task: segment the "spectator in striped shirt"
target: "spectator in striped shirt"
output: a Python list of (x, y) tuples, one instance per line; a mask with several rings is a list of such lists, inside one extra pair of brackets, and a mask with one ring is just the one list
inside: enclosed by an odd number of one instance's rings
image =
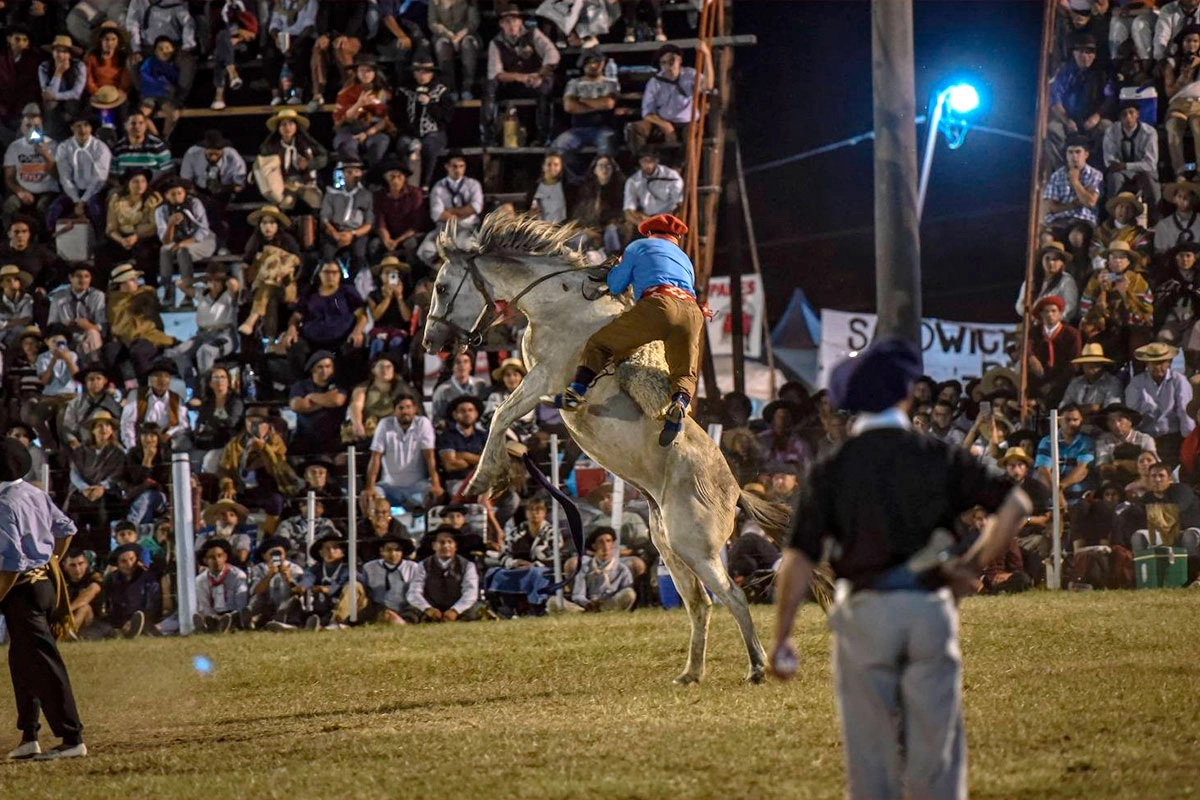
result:
[(140, 108), (131, 112), (125, 124), (126, 135), (119, 140), (114, 148), (111, 173), (116, 179), (129, 170), (136, 169), (150, 170), (152, 182), (174, 169), (171, 153), (166, 143), (159, 137), (150, 133), (146, 113)]

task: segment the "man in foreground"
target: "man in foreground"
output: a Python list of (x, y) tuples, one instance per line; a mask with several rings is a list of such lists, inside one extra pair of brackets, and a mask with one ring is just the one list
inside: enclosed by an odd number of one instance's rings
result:
[[(845, 746), (849, 798), (963, 798), (967, 797), (966, 745), (962, 717), (962, 676), (955, 598), (978, 591), (982, 569), (1005, 550), (1032, 509), (1027, 495), (1004, 476), (989, 471), (965, 451), (912, 432), (908, 416), (911, 385), (922, 374), (920, 353), (904, 339), (883, 339), (836, 367), (831, 377), (829, 398), (837, 410), (859, 414), (841, 450), (815, 466), (794, 515), (795, 527), (777, 580), (778, 614), (770, 668), (780, 679), (789, 679), (797, 672), (797, 652), (789, 639), (795, 614), (807, 591), (814, 566), (826, 556), (838, 579), (836, 597), (828, 619), (834, 634), (834, 680)], [(993, 514), (977, 540), (963, 556), (953, 556), (955, 518), (977, 504)]]
[[(54, 505), (49, 495), (22, 480), (32, 467), (27, 447), (9, 436), (0, 441), (0, 613), (4, 614), (9, 636), (8, 660), (22, 740), (7, 758), (46, 760), (87, 756), (81, 724), (66, 669), (51, 629), (58, 594), (57, 585), (63, 579), (56, 562), (65, 555), (77, 526)], [(38, 741), (39, 712), (44, 712), (54, 734), (62, 739), (61, 744), (43, 753)]]

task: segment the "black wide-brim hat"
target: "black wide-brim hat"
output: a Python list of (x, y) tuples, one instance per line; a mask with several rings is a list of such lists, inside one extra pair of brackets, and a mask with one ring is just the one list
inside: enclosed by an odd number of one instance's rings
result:
[(331, 533), (327, 533), (315, 540), (309, 549), (309, 556), (315, 561), (320, 561), (321, 557), (320, 553), (324, 544), (328, 542), (332, 542), (345, 549), (348, 543), (346, 539), (342, 538), (339, 534)]
[(260, 543), (255, 551), (255, 557), (261, 560), (266, 552), (275, 548), (282, 548), (286, 553), (290, 548), (290, 541), (282, 536), (274, 535), (265, 539)]
[(446, 412), (448, 419), (452, 418), (455, 411), (462, 403), (470, 403), (474, 405), (479, 415), (482, 416), (484, 411), (484, 406), (481, 400), (472, 395), (460, 395), (449, 402)]
[(138, 555), (140, 561), (142, 553), (142, 548), (139, 544), (133, 543), (129, 543), (124, 545), (119, 546), (110, 552), (108, 559), (110, 564), (116, 565), (120, 556), (126, 552), (132, 552)]
[(399, 545), (404, 558), (408, 558), (415, 552), (416, 546), (410, 538), (399, 534), (390, 533), (383, 536), (370, 540), (370, 544), (374, 545), (382, 551), (382, 547), (388, 543), (395, 543)]
[(5, 436), (0, 444), (0, 482), (10, 482), (23, 478), (32, 469), (32, 460), (27, 448), (14, 438)]

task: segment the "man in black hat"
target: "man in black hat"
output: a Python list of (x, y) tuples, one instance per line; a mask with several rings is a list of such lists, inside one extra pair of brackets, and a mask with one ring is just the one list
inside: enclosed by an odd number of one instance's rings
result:
[(456, 492), (463, 479), (478, 465), (487, 438), (486, 433), (478, 428), (477, 423), (483, 411), (483, 403), (472, 395), (462, 395), (453, 399), (447, 407), (447, 428), (438, 436), (437, 443), (438, 457), (446, 479), (446, 489), (452, 495)]
[[(55, 506), (49, 495), (22, 480), (32, 465), (26, 448), (15, 439), (0, 439), (0, 611), (4, 616), (9, 636), (8, 661), (22, 741), (7, 757), (11, 759), (80, 757), (88, 754), (66, 667), (59, 653), (51, 627), (60, 612), (70, 613), (68, 608), (57, 609), (57, 588), (62, 579), (57, 562), (65, 555), (76, 530), (75, 524)], [(62, 744), (43, 753), (38, 743), (39, 711), (44, 712), (54, 734), (62, 739)]]
[(481, 139), (485, 145), (496, 144), (498, 130), (497, 99), (532, 98), (537, 101), (536, 129), (539, 141), (546, 141), (552, 129), (550, 101), (555, 70), (561, 58), (553, 43), (537, 28), (526, 28), (522, 13), (511, 3), (505, 2), (498, 9), (500, 32), (489, 44), (487, 54), (487, 77), (481, 112)]
[[(645, 150), (648, 143), (653, 142), (675, 145), (685, 142), (693, 111), (692, 107), (697, 75), (695, 68), (683, 66), (683, 54), (678, 46), (668, 43), (658, 50), (653, 61), (659, 70), (647, 84), (643, 94), (641, 112), (642, 119), (626, 126), (626, 138), (631, 150), (636, 154)], [(712, 89), (710, 76), (707, 91)]]
[[(181, 178), (168, 178), (161, 186), (164, 201), (155, 210), (154, 215), (158, 236), (162, 244), (159, 253), (160, 288), (164, 291), (163, 301), (168, 306), (174, 306), (176, 284), (192, 285), (195, 263), (212, 257), (216, 252), (217, 240), (202, 202), (191, 193), (192, 183)], [(192, 305), (189, 297), (182, 306), (189, 309)]]
[(420, 568), (409, 585), (407, 596), (408, 603), (419, 612), (421, 621), (432, 622), (472, 621), (479, 619), (480, 612), (478, 572), (475, 565), (458, 553), (458, 542), (454, 529), (444, 526), (435, 531), (434, 553), (420, 562)]
[(190, 423), (183, 398), (170, 389), (172, 377), (178, 375), (175, 363), (169, 358), (160, 358), (154, 361), (146, 377), (146, 384), (126, 398), (120, 417), (121, 442), (128, 450), (138, 444), (138, 429), (148, 423), (156, 424), (160, 430), (160, 443), (182, 449), (189, 448)]
[(1072, 36), (1071, 60), (1064, 64), (1055, 75), (1050, 88), (1050, 119), (1045, 140), (1045, 152), (1053, 169), (1063, 165), (1064, 145), (1070, 136), (1081, 136), (1085, 138), (1090, 152), (1099, 154), (1102, 138), (1116, 116), (1117, 94), (1113, 81), (1103, 66), (1097, 63), (1097, 43), (1095, 37), (1087, 32)]
[(363, 162), (355, 160), (343, 160), (338, 163), (336, 169), (341, 172), (344, 182), (341, 187), (335, 183), (326, 188), (320, 211), (320, 222), (323, 234), (321, 249), (322, 260), (327, 263), (349, 255), (352, 259), (351, 274), (367, 266), (367, 239), (375, 223), (375, 216), (373, 194), (361, 183), (364, 172)]
[(380, 168), (386, 185), (374, 194), (375, 238), (371, 244), (373, 258), (380, 258), (395, 254), (404, 263), (411, 265), (415, 262), (417, 249), (421, 243), (422, 233), (428, 221), (427, 215), (423, 213), (424, 197), (420, 187), (409, 182), (413, 170), (409, 166), (398, 160), (388, 160)]
[[(988, 470), (965, 451), (912, 432), (908, 414), (912, 384), (921, 373), (921, 356), (915, 347), (902, 339), (883, 339), (838, 365), (830, 377), (829, 398), (836, 409), (859, 414), (843, 447), (814, 467), (801, 499), (777, 582), (778, 612), (771, 666), (777, 676), (790, 679), (797, 669), (797, 653), (790, 639), (794, 617), (807, 591), (814, 566), (826, 557), (839, 580), (829, 623), (834, 632), (834, 674), (848, 773), (847, 797), (965, 798), (967, 785), (956, 597), (977, 591), (982, 568), (1005, 551), (1031, 509), (1028, 497), (1005, 477)], [(977, 504), (994, 513), (975, 542), (963, 556), (953, 556), (955, 519)]]
[(335, 381), (334, 353), (324, 350), (317, 350), (304, 365), (309, 377), (294, 384), (290, 394), (290, 407), (297, 415), (296, 431), (291, 443), (291, 451), (296, 454), (306, 454), (335, 452), (341, 448), (340, 429), (348, 396)]
[(288, 604), (294, 596), (303, 591), (299, 586), (304, 573), (302, 567), (289, 560), (289, 541), (284, 537), (275, 535), (267, 538), (259, 545), (255, 555), (258, 561), (251, 569), (249, 581), (251, 587), (249, 609), (252, 623), (249, 627), (264, 628), (274, 621), (283, 625)]
[[(375, 543), (379, 545), (380, 558), (367, 562), (362, 569), (363, 581), (370, 600), (370, 604), (364, 617), (397, 625), (416, 619), (419, 615), (409, 604), (407, 598), (408, 589), (420, 568), (417, 562), (410, 560), (415, 548), (411, 538), (397, 533), (389, 533), (378, 538)], [(381, 500), (385, 507), (387, 502)]]
[(228, 203), (234, 201), (246, 186), (247, 166), (241, 155), (218, 130), (211, 129), (206, 131), (201, 142), (189, 148), (185, 153), (180, 165), (180, 177), (192, 182), (198, 196), (204, 205), (219, 245), (224, 245), (228, 237), (228, 223), (226, 219), (226, 208)]
[(1151, 210), (1150, 224), (1155, 223), (1162, 192), (1158, 172), (1158, 137), (1156, 129), (1152, 126), (1140, 121), (1140, 109), (1137, 101), (1125, 100), (1120, 103), (1118, 124), (1111, 125), (1103, 137), (1102, 148), (1108, 195), (1115, 196), (1123, 191), (1140, 192)]
[(247, 608), (249, 596), (248, 580), (245, 572), (230, 563), (234, 555), (230, 542), (224, 538), (214, 537), (206, 541), (197, 552), (198, 559), (207, 567), (195, 578), (196, 592), (196, 610), (193, 620), (196, 632), (229, 632), (236, 624), (240, 626), (242, 614)]
[(411, 87), (403, 84), (397, 89), (392, 102), (392, 119), (398, 129), (397, 152), (406, 158), (413, 174), (418, 175), (422, 187), (431, 187), (437, 163), (448, 147), (448, 127), (454, 116), (455, 102), (449, 88), (438, 79), (435, 65), (431, 56), (426, 51), (418, 51), (414, 56), (412, 67), (414, 81)]
[(94, 267), (85, 261), (71, 265), (68, 290), (55, 293), (49, 302), (48, 323), (66, 325), (71, 336), (72, 348), (82, 356), (86, 356), (101, 349), (107, 329), (106, 298), (103, 292), (92, 285)]

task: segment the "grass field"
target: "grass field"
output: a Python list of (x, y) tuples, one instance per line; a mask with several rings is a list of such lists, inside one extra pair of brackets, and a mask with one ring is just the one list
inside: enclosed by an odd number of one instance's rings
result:
[[(793, 684), (744, 685), (745, 660), (731, 618), (718, 608), (712, 627), (708, 680), (699, 687), (676, 688), (669, 681), (682, 667), (687, 624), (682, 612), (650, 611), (470, 624), (277, 635), (264, 634), (72, 644), (64, 648), (87, 729), (91, 758), (58, 764), (0, 763), (0, 798), (178, 797), (687, 798), (841, 797), (842, 757), (830, 687), (829, 636), (811, 605), (799, 621), (803, 678)], [(1003, 798), (1196, 797), (1200, 787), (1200, 592), (1046, 593), (972, 600), (962, 607), (972, 796)], [(0, 691), (0, 721), (14, 719), (10, 693)], [(207, 656), (216, 668), (206, 677), (192, 668), (195, 655)], [(769, 632), (772, 610), (755, 609), (760, 632)], [(56, 743), (43, 727), (43, 744)], [(6, 751), (17, 735), (0, 740)]]

